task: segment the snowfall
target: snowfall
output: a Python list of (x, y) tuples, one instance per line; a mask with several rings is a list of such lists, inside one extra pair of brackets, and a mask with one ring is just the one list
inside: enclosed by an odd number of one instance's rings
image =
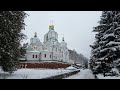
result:
[[(25, 68), (27, 69), (23, 68), (25, 69), (19, 69), (13, 73), (11, 74), (10, 74), (6, 72), (2, 71), (2, 69), (0, 69), (0, 79), (40, 79), (49, 77), (59, 75), (65, 73), (71, 72), (75, 70), (77, 70), (77, 69), (71, 66), (65, 69), (45, 69), (41, 68), (37, 69), (31, 69)], [(66, 78), (62, 78), (65, 79), (95, 79), (94, 75), (93, 75), (91, 70), (89, 69), (78, 69), (81, 71), (76, 74), (71, 76), (70, 76)], [(106, 77), (102, 77), (104, 76), (99, 74), (97, 75), (98, 79), (120, 79), (120, 76), (116, 77), (115, 76), (113, 77), (108, 76)]]

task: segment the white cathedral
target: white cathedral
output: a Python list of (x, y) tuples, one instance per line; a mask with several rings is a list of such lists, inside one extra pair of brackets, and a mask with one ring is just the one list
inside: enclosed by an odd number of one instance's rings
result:
[(37, 36), (37, 33), (35, 33), (34, 37), (30, 39), (30, 43), (27, 49), (26, 57), (27, 61), (58, 61), (65, 62), (69, 63), (70, 59), (69, 61), (69, 52), (67, 46), (67, 44), (64, 39), (64, 36), (59, 44), (58, 39), (58, 34), (59, 33), (55, 32), (54, 27), (54, 25), (50, 25), (49, 27), (49, 31), (44, 35), (44, 42), (42, 43)]

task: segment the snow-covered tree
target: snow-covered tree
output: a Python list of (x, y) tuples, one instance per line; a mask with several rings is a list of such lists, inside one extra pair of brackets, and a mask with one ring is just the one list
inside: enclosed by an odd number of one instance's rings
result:
[(85, 68), (89, 68), (87, 67), (88, 65), (88, 59), (82, 54), (80, 54), (74, 50), (69, 50), (69, 57), (71, 61), (72, 59), (75, 63), (79, 63), (83, 66), (85, 66)]
[(24, 18), (26, 17), (26, 13), (22, 11), (0, 11), (0, 65), (4, 71), (11, 72), (15, 70), (16, 69), (15, 66), (17, 65), (18, 59), (19, 59), (21, 55), (19, 54), (21, 54), (20, 51), (20, 42), (23, 38), (24, 39), (25, 36), (22, 32), (21, 34), (21, 30), (24, 30), (25, 28)]
[(28, 44), (29, 43), (24, 43), (20, 48), (21, 55), (20, 53), (21, 57), (25, 56), (27, 50)]
[(110, 73), (112, 69), (112, 68), (116, 68), (120, 70), (119, 67), (120, 67), (119, 63), (120, 59), (120, 11), (103, 11), (101, 16), (101, 20), (99, 21), (99, 25), (95, 27), (94, 28), (93, 32), (96, 32), (95, 38), (96, 40), (93, 45), (89, 45), (92, 47), (91, 55), (90, 66), (94, 73)]

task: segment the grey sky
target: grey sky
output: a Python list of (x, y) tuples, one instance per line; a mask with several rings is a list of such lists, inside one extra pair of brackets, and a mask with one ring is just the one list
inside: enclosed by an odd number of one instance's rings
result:
[(25, 22), (27, 26), (25, 27), (25, 31), (22, 32), (27, 35), (28, 39), (23, 41), (25, 42), (29, 42), (31, 37), (35, 36), (34, 35), (34, 32), (37, 32), (37, 35), (41, 42), (43, 42), (44, 36), (48, 31), (49, 29), (48, 27), (50, 23), (51, 18), (54, 22), (55, 28), (55, 30), (58, 34), (58, 41), (61, 42), (63, 34), (64, 34), (64, 38), (68, 45), (69, 50), (70, 49), (74, 49), (79, 53), (83, 54), (84, 55), (88, 58), (90, 57), (90, 54), (91, 48), (88, 46), (94, 42), (94, 34), (96, 34), (92, 32), (94, 26), (98, 25), (98, 21), (100, 20), (100, 16), (102, 12), (100, 11), (26, 11), (26, 13), (30, 15), (25, 20)]

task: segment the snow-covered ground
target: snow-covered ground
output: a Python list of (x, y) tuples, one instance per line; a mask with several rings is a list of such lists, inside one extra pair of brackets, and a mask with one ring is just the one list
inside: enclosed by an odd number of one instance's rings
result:
[[(74, 68), (76, 67), (71, 66), (65, 69), (42, 69), (44, 68), (38, 69), (19, 69), (10, 75), (9, 73), (5, 72), (3, 72), (0, 68), (0, 79), (40, 79), (48, 77), (57, 75), (65, 73), (71, 72), (78, 69)], [(92, 75), (92, 71), (88, 69), (80, 69), (80, 72), (74, 75), (70, 76), (66, 78), (63, 79), (95, 79), (93, 73)]]
[(105, 76), (105, 77), (101, 74), (99, 74), (97, 75), (98, 79), (120, 79), (120, 76), (116, 77), (118, 76)]
[(66, 78), (64, 79), (95, 79), (93, 73), (92, 75), (92, 71), (88, 69), (83, 69), (85, 70), (81, 69), (80, 68), (80, 72), (76, 74)]
[(72, 66), (70, 66), (65, 69), (73, 70), (76, 70), (76, 68)]
[(73, 71), (74, 70), (64, 69), (18, 69), (18, 70), (11, 74), (11, 75), (6, 72), (2, 72), (4, 71), (0, 70), (0, 78), (3, 79), (40, 79), (52, 76), (61, 74)]

